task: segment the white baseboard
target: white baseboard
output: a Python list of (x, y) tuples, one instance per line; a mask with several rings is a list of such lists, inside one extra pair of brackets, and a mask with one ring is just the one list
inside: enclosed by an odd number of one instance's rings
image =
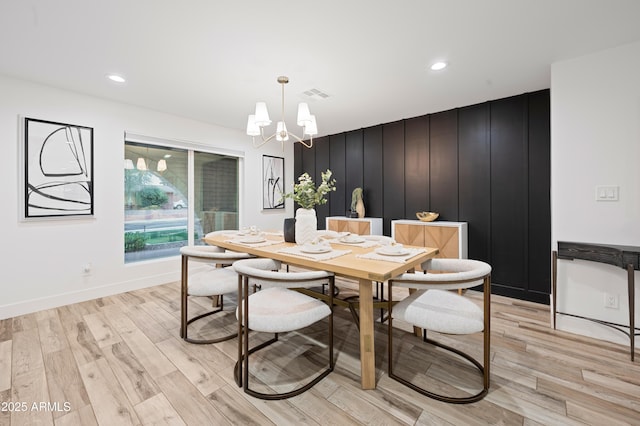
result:
[(180, 279), (179, 272), (171, 272), (150, 277), (146, 277), (139, 279), (120, 282), (78, 291), (64, 293), (56, 295), (31, 299), (12, 304), (0, 305), (0, 320), (10, 318), (35, 312), (71, 304), (122, 293), (152, 286), (161, 285), (177, 281)]

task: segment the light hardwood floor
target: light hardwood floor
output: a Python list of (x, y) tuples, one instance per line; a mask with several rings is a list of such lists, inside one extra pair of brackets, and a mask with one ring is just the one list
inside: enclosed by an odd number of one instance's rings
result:
[[(568, 425), (581, 424), (604, 425), (640, 424), (640, 361), (630, 362), (627, 347), (551, 330), (548, 306), (492, 296), (492, 324), (491, 389), (486, 399), (470, 405), (453, 405), (430, 400), (387, 377), (386, 325), (376, 325), (377, 390), (361, 391), (359, 377), (358, 332), (347, 310), (336, 308), (335, 331), (337, 358), (335, 371), (305, 394), (283, 401), (261, 401), (244, 394), (234, 383), (232, 373), (236, 352), (236, 340), (214, 345), (194, 345), (183, 342), (178, 335), (180, 310), (178, 282), (48, 310), (0, 321), (0, 425), (186, 424), (191, 425), (257, 424), (296, 425), (418, 424), (425, 425)], [(324, 339), (324, 324), (320, 323), (303, 334), (292, 334), (268, 349), (270, 354), (255, 364), (256, 381), (265, 380), (282, 388), (293, 377), (321, 368), (325, 352), (313, 349)], [(479, 379), (437, 351), (424, 349), (401, 323), (396, 342), (404, 357), (399, 363), (418, 377), (438, 389), (452, 390), (447, 382), (464, 389), (480, 385)], [(437, 338), (481, 356), (481, 335), (458, 337), (433, 335)], [(193, 313), (206, 307), (208, 301), (192, 302)], [(481, 294), (470, 291), (466, 295), (481, 304)], [(338, 285), (346, 292), (351, 283), (338, 280)], [(235, 327), (231, 314), (227, 325)], [(280, 369), (286, 363), (288, 376)]]

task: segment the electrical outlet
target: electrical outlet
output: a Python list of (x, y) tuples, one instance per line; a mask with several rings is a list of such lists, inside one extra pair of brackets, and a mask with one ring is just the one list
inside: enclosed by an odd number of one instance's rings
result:
[(611, 185), (600, 185), (596, 187), (596, 201), (619, 201), (619, 187)]
[(615, 309), (619, 309), (619, 296), (620, 295), (616, 294), (605, 293), (604, 296), (604, 307), (606, 308)]
[(82, 270), (84, 275), (91, 275), (92, 271), (92, 263), (90, 262), (85, 264), (84, 263)]

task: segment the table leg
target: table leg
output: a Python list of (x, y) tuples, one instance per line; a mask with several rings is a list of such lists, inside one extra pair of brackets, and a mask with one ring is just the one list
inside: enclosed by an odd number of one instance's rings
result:
[(359, 279), (359, 315), (361, 374), (361, 385), (362, 389), (376, 389), (375, 357), (374, 330), (372, 281), (364, 279)]

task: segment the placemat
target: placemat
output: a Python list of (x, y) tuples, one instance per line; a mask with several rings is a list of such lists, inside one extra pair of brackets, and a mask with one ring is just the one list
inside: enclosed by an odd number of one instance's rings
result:
[(372, 240), (366, 240), (366, 238), (363, 242), (359, 243), (349, 243), (341, 241), (340, 242), (341, 238), (336, 238), (327, 240), (325, 240), (331, 244), (338, 244), (346, 246), (351, 246), (365, 248), (370, 248), (375, 246), (380, 245), (380, 242)]
[(242, 238), (241, 237), (228, 240), (226, 242), (245, 246), (250, 247), (260, 247), (272, 245), (277, 244), (284, 242), (284, 240), (276, 240), (268, 239), (264, 241), (255, 243), (244, 242)]
[(306, 253), (302, 251), (303, 247), (301, 246), (293, 246), (291, 247), (287, 247), (277, 251), (279, 252), (308, 258), (321, 261), (330, 259), (342, 256), (351, 252), (351, 250), (332, 250), (328, 252), (324, 253)]
[(421, 253), (427, 251), (422, 248), (411, 248), (406, 250), (410, 252), (405, 255), (398, 256), (392, 255), (385, 255), (377, 253), (373, 251), (369, 253), (358, 255), (356, 257), (364, 259), (377, 260), (393, 262), (398, 263), (405, 263), (409, 259)]

